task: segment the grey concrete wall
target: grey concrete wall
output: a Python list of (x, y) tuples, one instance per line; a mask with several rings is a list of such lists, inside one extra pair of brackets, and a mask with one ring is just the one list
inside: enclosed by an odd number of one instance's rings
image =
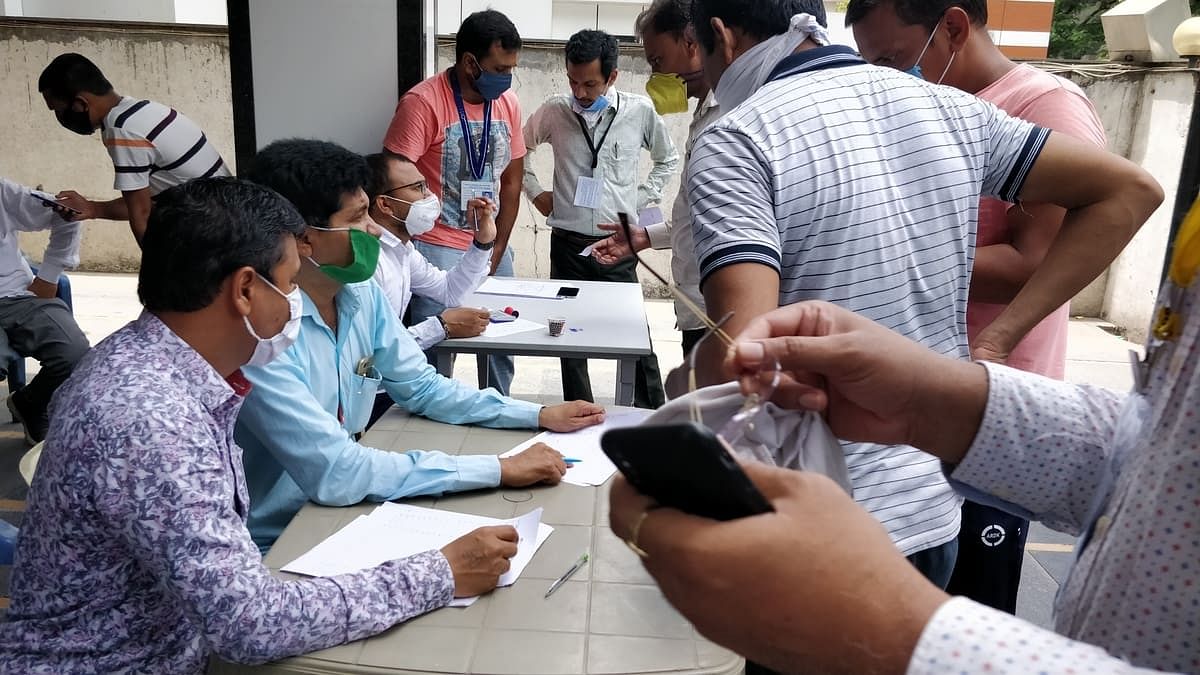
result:
[[(65, 52), (79, 52), (96, 62), (120, 94), (151, 99), (170, 105), (199, 124), (227, 161), (233, 162), (233, 135), (227, 39), (221, 30), (210, 31), (147, 27), (48, 24), (0, 18), (0, 119), (6, 121), (0, 131), (0, 175), (30, 185), (41, 185), (50, 192), (72, 188), (91, 198), (114, 198), (112, 165), (97, 133), (87, 138), (62, 129), (39, 95), (36, 82), (41, 70), (56, 56)], [(136, 271), (140, 255), (126, 222), (95, 221), (85, 224), (80, 267), (95, 271)], [(22, 235), (23, 246), (32, 259), (40, 260), (47, 235)]]
[[(141, 27), (112, 27), (33, 22), (0, 18), (0, 115), (9, 122), (0, 132), (0, 175), (53, 191), (70, 187), (95, 198), (113, 197), (111, 167), (98, 137), (79, 137), (60, 128), (35, 91), (37, 74), (52, 57), (65, 51), (78, 51), (97, 61), (121, 93), (155, 99), (173, 106), (200, 123), (228, 161), (234, 160), (227, 38), (218, 31)], [(1075, 77), (1095, 104), (1109, 136), (1110, 149), (1146, 167), (1167, 190), (1167, 200), (1108, 272), (1079, 295), (1072, 304), (1073, 314), (1104, 317), (1128, 330), (1133, 339), (1143, 338), (1155, 299), (1192, 101), (1193, 76), (1189, 73), (1154, 71), (1103, 79)], [(550, 95), (568, 90), (560, 45), (530, 45), (523, 52), (513, 85), (526, 117)], [(91, 270), (136, 270), (138, 253), (126, 224), (100, 221), (86, 224), (81, 267)], [(541, 277), (548, 274), (549, 231), (543, 219), (524, 198), (513, 240), (518, 274)], [(617, 87), (623, 91), (642, 93), (650, 71), (636, 48), (622, 52)], [(682, 114), (666, 118), (675, 142), (682, 150), (690, 115)], [(553, 163), (547, 149), (528, 158), (545, 183), (550, 181)], [(644, 258), (660, 272), (669, 275), (669, 254), (650, 251)], [(37, 261), (47, 238), (35, 235), (22, 238), (27, 251)], [(436, 51), (439, 70), (453, 62), (453, 46), (440, 45)], [(642, 280), (650, 295), (663, 296), (665, 291), (643, 271)], [(668, 208), (678, 189), (678, 175), (666, 186), (664, 210)], [(649, 159), (643, 154), (641, 175), (649, 170)]]
[(1073, 304), (1072, 311), (1077, 314), (1100, 316), (1125, 329), (1130, 340), (1144, 342), (1157, 294), (1165, 254), (1196, 83), (1192, 73), (1160, 70), (1105, 79), (1075, 78), (1094, 103), (1106, 129), (1111, 150), (1146, 168), (1162, 185), (1166, 194), (1163, 204), (1152, 216), (1102, 278), (1093, 283)]

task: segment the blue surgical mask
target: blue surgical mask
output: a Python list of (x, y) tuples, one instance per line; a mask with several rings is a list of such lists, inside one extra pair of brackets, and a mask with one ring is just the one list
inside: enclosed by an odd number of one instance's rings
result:
[(600, 113), (609, 107), (610, 102), (605, 95), (599, 95), (590, 106), (584, 107), (577, 98), (575, 101), (575, 108), (580, 112), (593, 113)]
[(493, 73), (486, 70), (476, 61), (480, 74), (474, 81), (475, 88), (486, 101), (493, 101), (499, 98), (512, 87), (512, 73), (503, 74)]
[(904, 72), (923, 80), (923, 72), (920, 63), (927, 52), (931, 44), (936, 31), (936, 27), (931, 33), (924, 47), (917, 58), (913, 66)]
[[(921, 68), (920, 63), (930, 46), (936, 32), (936, 28), (931, 34), (925, 46), (913, 67), (906, 71), (909, 74), (921, 79), (925, 79)], [(936, 84), (941, 85), (955, 59), (957, 52), (952, 52), (943, 71)]]

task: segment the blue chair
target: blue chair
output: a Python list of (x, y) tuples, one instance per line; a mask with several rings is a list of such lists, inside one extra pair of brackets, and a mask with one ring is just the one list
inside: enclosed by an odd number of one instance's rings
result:
[(18, 532), (18, 528), (3, 520), (0, 520), (0, 565), (12, 565), (14, 557)]
[[(7, 382), (10, 395), (26, 385), (25, 359), (21, 356), (9, 361), (7, 365)], [(67, 276), (64, 274), (59, 277), (56, 296), (65, 303), (69, 310), (73, 310), (73, 302), (70, 282)], [(37, 275), (37, 268), (32, 268), (33, 273)]]

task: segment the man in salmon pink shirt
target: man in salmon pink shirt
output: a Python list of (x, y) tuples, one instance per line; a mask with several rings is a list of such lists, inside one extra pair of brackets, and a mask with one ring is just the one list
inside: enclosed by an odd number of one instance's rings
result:
[[(441, 270), (452, 270), (473, 242), (475, 228), (464, 205), (471, 199), (485, 197), (497, 203), (496, 232), (490, 271), (492, 275), (513, 276), (512, 253), (507, 248), (518, 212), (526, 154), (518, 96), (511, 90), (512, 74), (517, 65), (522, 42), (515, 26), (505, 15), (492, 9), (468, 15), (456, 34), (456, 64), (413, 87), (401, 97), (385, 137), (383, 150), (411, 161), (423, 175), (430, 191), (441, 200), (442, 212), (433, 230), (413, 240), (417, 251)], [(507, 396), (513, 375), (512, 357), (494, 356), (488, 358), (488, 384)], [(446, 308), (429, 298), (413, 297), (410, 320), (415, 323), (439, 314)]]
[[(1013, 116), (1105, 148), (1105, 132), (1092, 104), (1076, 84), (1028, 65), (1014, 63), (992, 42), (987, 29), (987, 0), (851, 0), (846, 16), (865, 61), (888, 66), (977, 95)], [(1069, 306), (1065, 304), (1023, 335), (1000, 335), (989, 330), (1040, 264), (1060, 230), (1065, 210), (1046, 204), (1014, 204), (986, 198), (981, 201), (967, 317), (969, 343), (975, 359), (1004, 360), (1013, 367), (1062, 380), (1064, 375)], [(967, 501), (964, 505), (958, 560), (948, 591), (1014, 614), (1028, 522), (999, 510)]]

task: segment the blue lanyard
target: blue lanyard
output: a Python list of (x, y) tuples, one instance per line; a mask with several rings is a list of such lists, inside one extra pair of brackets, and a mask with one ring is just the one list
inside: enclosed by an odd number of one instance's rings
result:
[(484, 105), (484, 114), (482, 135), (476, 148), (455, 71), (452, 69), (446, 72), (453, 93), (468, 157), (469, 167), (475, 180), (483, 180), (490, 141), (490, 136), (492, 113), (492, 102), (485, 100)]

